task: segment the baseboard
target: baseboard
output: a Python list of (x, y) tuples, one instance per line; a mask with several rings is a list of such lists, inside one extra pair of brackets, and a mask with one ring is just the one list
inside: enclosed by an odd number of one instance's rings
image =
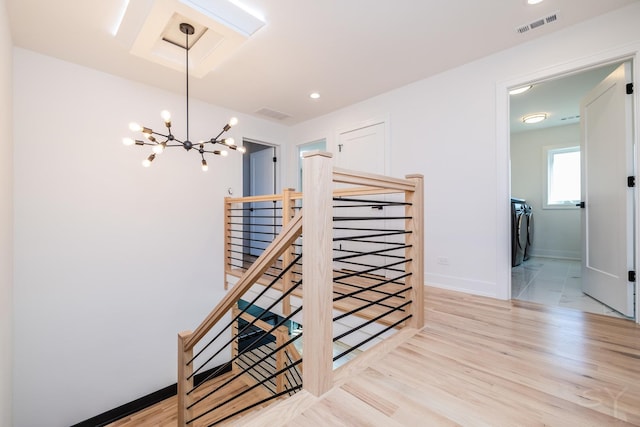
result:
[(580, 260), (582, 255), (580, 251), (556, 250), (551, 250), (543, 249), (541, 250), (535, 250), (531, 251), (530, 255), (531, 257), (550, 258), (557, 259), (576, 260)]
[(485, 297), (498, 298), (498, 295), (495, 282), (482, 281), (473, 279), (437, 274), (429, 273), (425, 275), (425, 286), (429, 286), (449, 290), (467, 293)]
[[(151, 393), (135, 400), (81, 422), (73, 425), (70, 427), (102, 427), (154, 405), (170, 397), (177, 395), (177, 384), (172, 384), (160, 390)], [(228, 363), (200, 373), (195, 376), (194, 383), (196, 385), (202, 382), (211, 374), (216, 372), (215, 377), (231, 371), (231, 364)]]

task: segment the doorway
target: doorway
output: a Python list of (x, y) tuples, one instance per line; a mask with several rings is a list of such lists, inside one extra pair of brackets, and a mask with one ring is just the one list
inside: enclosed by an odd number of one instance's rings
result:
[[(579, 207), (584, 194), (584, 181), (580, 179), (580, 158), (584, 168), (586, 153), (581, 146), (581, 135), (587, 134), (581, 128), (585, 121), (580, 112), (580, 101), (606, 77), (619, 67), (619, 61), (598, 67), (593, 67), (559, 77), (525, 84), (517, 87), (528, 91), (510, 95), (510, 179), (511, 197), (529, 208), (530, 215), (517, 215), (514, 209), (509, 227), (513, 249), (517, 249), (524, 242), (520, 252), (525, 254), (524, 259), (513, 263), (511, 271), (511, 298), (620, 317), (625, 317), (600, 301), (608, 302), (606, 298), (594, 299), (591, 291), (586, 290), (583, 281), (585, 269), (585, 232), (583, 228), (585, 210)], [(539, 114), (543, 120), (533, 124), (525, 124), (522, 119), (529, 114)], [(607, 193), (613, 193), (618, 189), (609, 189)], [(616, 239), (605, 233), (606, 239)], [(632, 158), (632, 150), (628, 149), (629, 158)], [(633, 315), (633, 310), (624, 313)], [(532, 227), (534, 217), (536, 228)], [(589, 212), (596, 212), (590, 207)], [(634, 257), (632, 247), (630, 253)]]
[[(278, 161), (279, 155), (277, 146), (260, 141), (243, 138), (243, 144), (247, 150), (243, 158), (243, 193), (244, 197), (274, 194), (278, 193), (278, 178), (279, 174)], [(271, 201), (250, 202), (248, 209), (243, 218), (243, 239), (246, 243), (243, 250), (245, 263), (252, 263), (264, 250), (279, 232), (280, 228), (276, 203)]]

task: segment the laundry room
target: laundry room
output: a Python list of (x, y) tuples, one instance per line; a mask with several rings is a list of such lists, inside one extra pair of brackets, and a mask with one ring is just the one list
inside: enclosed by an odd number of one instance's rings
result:
[[(633, 220), (629, 213), (633, 211), (633, 185), (628, 182), (634, 175), (629, 119), (632, 111), (629, 78), (630, 62), (624, 61), (581, 70), (562, 77), (520, 86), (510, 92), (511, 217), (510, 224), (512, 254), (511, 295), (516, 299), (619, 317), (633, 317), (633, 280), (627, 277), (628, 270), (633, 272)], [(583, 253), (590, 255), (585, 261)]]
[(569, 164), (569, 154), (576, 153), (579, 167), (580, 126), (578, 122), (563, 126), (557, 126), (512, 134), (511, 143), (512, 203), (516, 216), (512, 234), (516, 241), (516, 256), (512, 261), (512, 266), (520, 265), (526, 252), (526, 258), (535, 257), (581, 260), (581, 226), (580, 209), (574, 205), (580, 200), (579, 185), (580, 173), (578, 168), (576, 176), (578, 181), (577, 194), (569, 195), (566, 203), (549, 204), (547, 191), (549, 175), (549, 157), (564, 156)]

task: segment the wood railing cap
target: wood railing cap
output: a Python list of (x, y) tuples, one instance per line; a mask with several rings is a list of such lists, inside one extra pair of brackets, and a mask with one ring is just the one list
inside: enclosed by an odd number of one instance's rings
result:
[(332, 153), (319, 150), (312, 150), (314, 151), (310, 151), (303, 153), (303, 158), (307, 158), (316, 156), (320, 156), (330, 158), (334, 157)]

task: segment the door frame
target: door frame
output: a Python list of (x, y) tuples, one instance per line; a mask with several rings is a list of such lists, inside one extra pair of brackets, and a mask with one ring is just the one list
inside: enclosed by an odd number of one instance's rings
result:
[[(275, 168), (275, 192), (276, 194), (282, 191), (281, 177), (283, 160), (282, 155), (282, 150), (280, 145), (267, 142), (255, 139), (244, 137), (243, 140), (243, 144), (246, 142), (273, 148), (275, 148), (275, 155), (278, 160), (277, 160)], [(243, 161), (242, 170), (242, 176), (243, 182), (242, 187), (244, 192), (245, 185), (244, 180), (244, 172), (245, 164)], [(246, 196), (249, 194), (244, 194), (242, 195)]]
[[(496, 250), (496, 297), (507, 300), (511, 299), (511, 254), (510, 227), (510, 197), (511, 191), (510, 150), (509, 89), (533, 83), (548, 81), (612, 63), (623, 61), (631, 61), (633, 78), (635, 88), (633, 96), (633, 141), (635, 145), (635, 156), (636, 174), (639, 174), (640, 156), (640, 121), (638, 113), (640, 106), (640, 44), (635, 42), (623, 46), (549, 67), (536, 70), (529, 74), (502, 81), (496, 82), (496, 163), (497, 167), (496, 200)], [(639, 235), (640, 215), (640, 191), (636, 191), (634, 196), (635, 210), (634, 220), (635, 228), (634, 245), (636, 249), (635, 258), (636, 270), (640, 269), (640, 239)], [(640, 295), (638, 283), (636, 281), (635, 312), (635, 321), (640, 324)]]

